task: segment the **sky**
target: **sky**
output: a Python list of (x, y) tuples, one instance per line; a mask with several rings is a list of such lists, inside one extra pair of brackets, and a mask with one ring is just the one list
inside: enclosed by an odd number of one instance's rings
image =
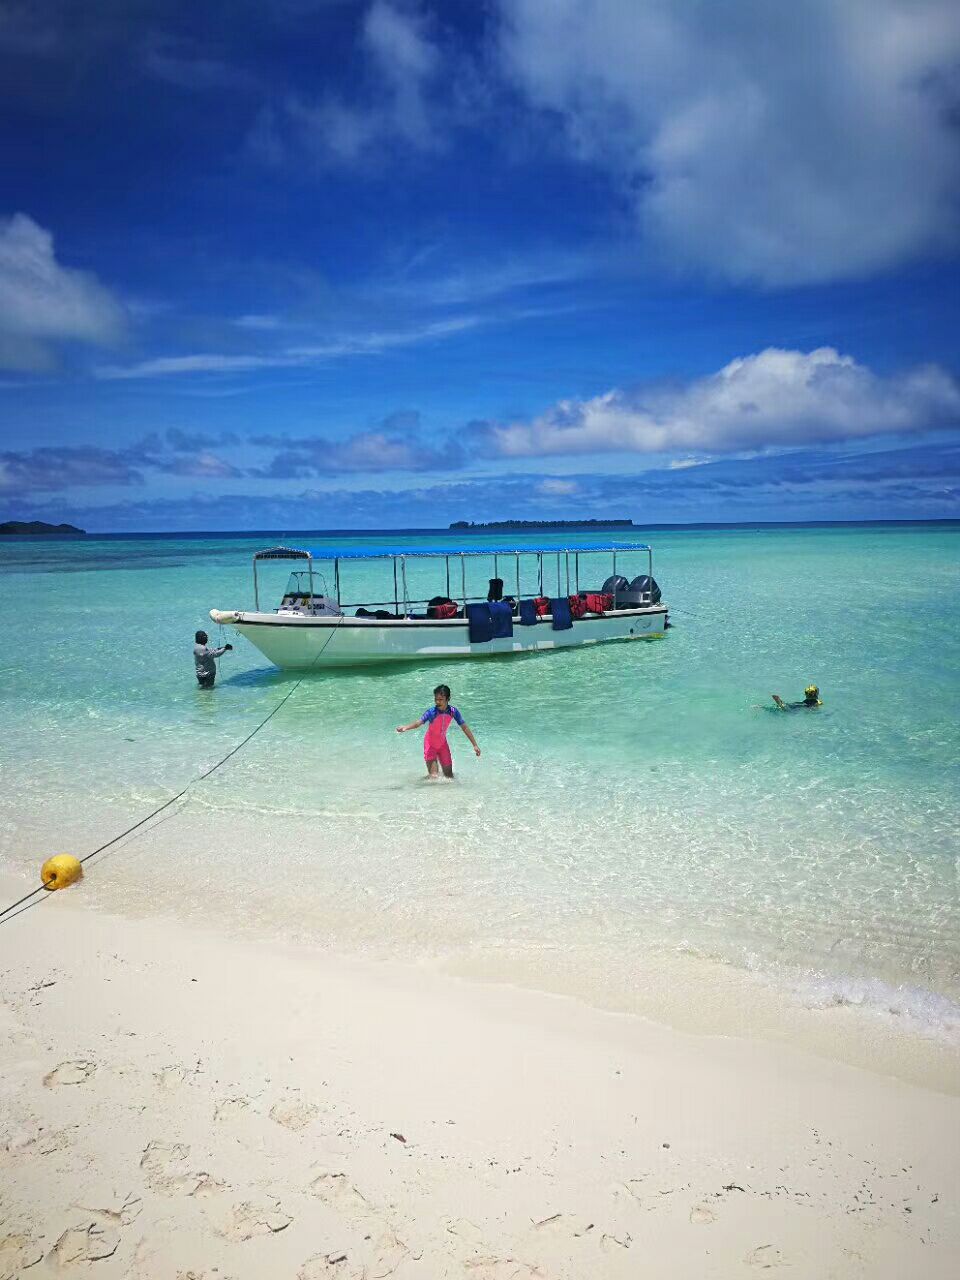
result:
[(92, 531), (441, 527), (453, 520), (631, 518), (641, 524), (732, 521), (960, 518), (960, 11), (953, 0), (689, 0), (206, 0), (0, 0), (0, 519), (68, 520)]

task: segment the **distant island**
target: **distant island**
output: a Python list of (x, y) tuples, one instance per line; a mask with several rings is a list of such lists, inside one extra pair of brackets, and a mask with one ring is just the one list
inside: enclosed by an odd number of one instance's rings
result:
[(7, 521), (0, 524), (0, 535), (84, 535), (86, 531), (72, 525), (64, 523), (55, 525), (40, 521)]
[(632, 519), (586, 519), (584, 520), (510, 520), (486, 522), (456, 521), (449, 525), (449, 530), (470, 531), (528, 529), (537, 530), (555, 530), (589, 528), (600, 529), (626, 529), (634, 527)]

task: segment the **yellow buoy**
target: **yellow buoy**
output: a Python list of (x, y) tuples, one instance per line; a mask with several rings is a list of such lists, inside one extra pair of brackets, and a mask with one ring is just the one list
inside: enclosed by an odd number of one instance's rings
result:
[(41, 869), (41, 879), (44, 887), (50, 890), (56, 890), (72, 884), (82, 876), (82, 866), (79, 860), (71, 855), (61, 853), (46, 860)]

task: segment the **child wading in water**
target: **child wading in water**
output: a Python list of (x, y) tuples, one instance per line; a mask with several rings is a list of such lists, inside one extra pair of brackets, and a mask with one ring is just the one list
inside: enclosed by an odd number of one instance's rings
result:
[(435, 706), (427, 709), (419, 719), (407, 725), (397, 727), (397, 732), (402, 733), (416, 729), (421, 725), (426, 725), (424, 744), (424, 756), (428, 775), (432, 778), (438, 777), (438, 767), (442, 769), (444, 777), (453, 779), (453, 767), (450, 749), (446, 739), (447, 732), (452, 722), (458, 724), (472, 745), (478, 758), (481, 753), (477, 742), (458, 709), (449, 703), (451, 692), (447, 685), (438, 685), (434, 691)]

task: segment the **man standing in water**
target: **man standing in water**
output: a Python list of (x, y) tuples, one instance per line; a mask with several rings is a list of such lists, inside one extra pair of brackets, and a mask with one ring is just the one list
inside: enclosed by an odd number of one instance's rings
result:
[(197, 680), (200, 688), (207, 689), (213, 689), (217, 673), (216, 660), (226, 652), (232, 650), (233, 646), (228, 643), (221, 647), (212, 649), (208, 647), (208, 634), (202, 630), (198, 630), (195, 635), (195, 644), (193, 650)]

